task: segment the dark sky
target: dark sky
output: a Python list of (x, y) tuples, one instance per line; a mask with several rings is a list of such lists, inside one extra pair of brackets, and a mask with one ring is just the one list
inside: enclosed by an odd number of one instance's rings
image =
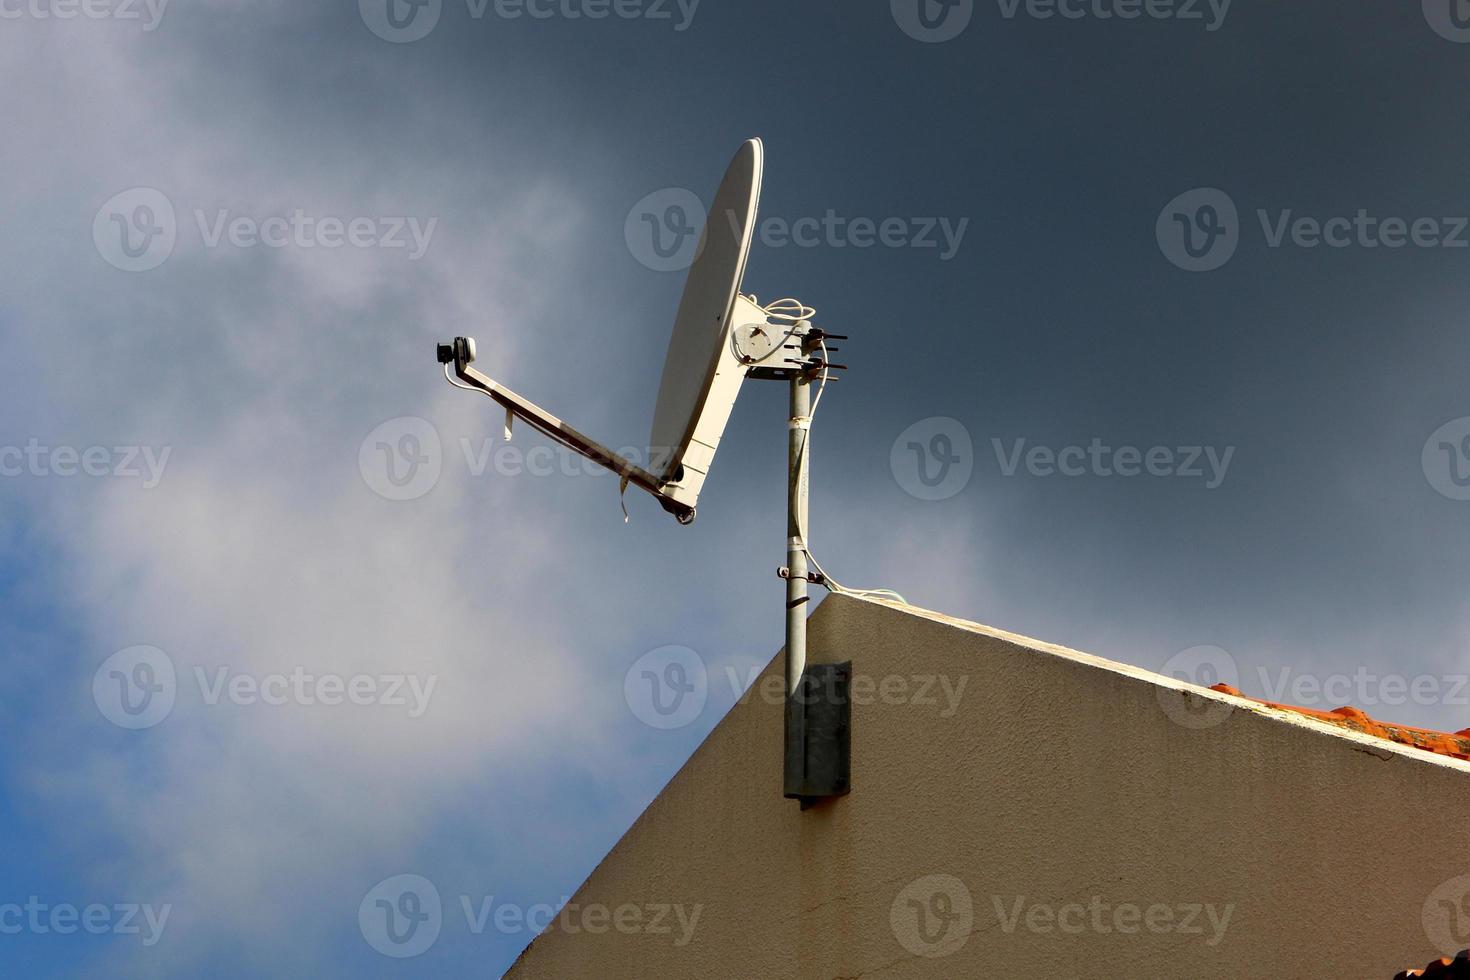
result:
[[(455, 0), (397, 9), (416, 41), (387, 26), (384, 3), (178, 2), (158, 17), (58, 20), (37, 0), (0, 24), (5, 218), (0, 286), (1, 449), (49, 448), (0, 480), (0, 719), (0, 831), (0, 901), (171, 903), (158, 943), (127, 935), (4, 937), (27, 976), (85, 975), (109, 962), (148, 975), (501, 973), (531, 936), (467, 925), (460, 897), (532, 906), (568, 896), (737, 697), (731, 685), (780, 647), (786, 392), (769, 382), (745, 385), (691, 529), (634, 495), (625, 527), (612, 478), (474, 473), (471, 458), (501, 433), (492, 404), (446, 386), (430, 356), (434, 342), (474, 334), (485, 370), (614, 447), (645, 439), (682, 273), (651, 269), (624, 230), (637, 203), (689, 191), (705, 203), (741, 140), (762, 137), (768, 166), (746, 292), (809, 302), (852, 369), (824, 395), (813, 432), (813, 551), (846, 584), (894, 587), (915, 604), (1152, 669), (1231, 678), (1247, 693), (1452, 730), (1470, 725), (1466, 554), (1470, 554), (1470, 356), (1466, 154), (1470, 12), (1465, 3), (1154, 3), (1127, 20), (1128, 0), (1027, 4), (624, 2), (645, 16), (588, 19), (598, 0), (557, 0), (543, 19)], [(427, 709), (208, 699), (219, 670), (257, 681), (301, 668), (319, 675), (437, 678)], [(377, 884), (401, 873), (433, 880), (444, 902), (441, 936), (415, 960), (379, 956), (355, 914)], [(173, 712), (141, 731), (112, 724), (92, 683), (135, 646), (159, 649), (177, 671)], [(706, 708), (665, 731), (635, 705), (639, 663), (672, 645), (695, 653)], [(400, 500), (371, 464), (415, 434), (438, 476)], [(152, 450), (160, 476), (66, 476), (62, 448), (104, 447), (110, 473), (130, 447)], [(299, 211), (317, 224), (277, 246), (211, 233), (239, 217), (258, 228)], [(372, 245), (325, 246), (320, 221), (366, 219)], [(131, 272), (119, 231), (165, 230)], [(796, 245), (780, 232), (805, 218), (836, 230)], [(889, 243), (863, 246), (864, 224), (891, 228)]]

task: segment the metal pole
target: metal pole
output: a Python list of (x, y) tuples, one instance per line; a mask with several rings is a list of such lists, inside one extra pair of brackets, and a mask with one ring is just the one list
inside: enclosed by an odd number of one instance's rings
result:
[(786, 576), (786, 634), (784, 748), (783, 772), (785, 796), (805, 800), (809, 792), (807, 767), (808, 739), (806, 710), (807, 694), (801, 686), (807, 657), (807, 624), (808, 580), (805, 534), (807, 529), (810, 413), (810, 387), (805, 372), (799, 369), (793, 373), (790, 383), (790, 405), (788, 467), (788, 542)]
[(797, 691), (806, 663), (806, 629), (808, 590), (808, 575), (805, 534), (808, 523), (808, 479), (810, 460), (809, 436), (810, 426), (810, 382), (803, 372), (793, 374), (790, 388), (788, 522), (786, 641), (786, 692), (788, 698)]

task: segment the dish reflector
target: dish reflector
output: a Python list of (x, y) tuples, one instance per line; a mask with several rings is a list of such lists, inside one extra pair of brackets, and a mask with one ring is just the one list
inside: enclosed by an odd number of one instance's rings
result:
[(731, 346), (735, 326), (768, 325), (767, 311), (739, 292), (754, 232), (763, 167), (763, 146), (757, 138), (743, 144), (730, 165), (712, 203), (686, 283), (667, 354), (650, 437), (648, 470), (601, 444), (472, 366), (476, 358), (474, 338), (460, 337), (437, 347), (437, 358), (449, 382), (490, 396), (507, 411), (507, 436), (511, 416), (520, 418), (553, 440), (619, 475), (623, 491), (632, 484), (650, 493), (683, 524), (693, 522), (698, 497), (741, 384), (755, 362), (743, 362)]
[(688, 275), (666, 357), (650, 435), (650, 469), (665, 485), (666, 494), (694, 505), (746, 371), (730, 349), (730, 335), (736, 320), (749, 316), (765, 323), (765, 315), (738, 295), (755, 228), (763, 166), (763, 146), (758, 138), (743, 143), (730, 165), (709, 209), (696, 257)]

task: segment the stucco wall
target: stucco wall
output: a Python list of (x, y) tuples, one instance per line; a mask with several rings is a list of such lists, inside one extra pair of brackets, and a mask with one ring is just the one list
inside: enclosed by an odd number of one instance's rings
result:
[[(1458, 921), (1424, 914), (1470, 890), (1450, 881), (1470, 869), (1470, 766), (1319, 725), (1092, 657), (905, 607), (833, 596), (823, 601), (810, 622), (813, 660), (852, 660), (856, 677), (907, 679), (853, 707), (853, 792), (844, 799), (804, 812), (780, 795), (780, 705), (755, 696), (735, 708), (575, 895), (575, 907), (640, 907), (599, 934), (554, 925), (534, 943), (508, 975), (520, 979), (869, 977), (1298, 978), (1334, 976), (1388, 979), (1405, 966), (1423, 963)], [(683, 909), (684, 921), (666, 912), (667, 933), (648, 929), (659, 907)]]

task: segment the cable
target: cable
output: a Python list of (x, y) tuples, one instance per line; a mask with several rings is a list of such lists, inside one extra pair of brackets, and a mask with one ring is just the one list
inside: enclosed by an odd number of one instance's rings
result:
[(444, 374), (447, 380), (454, 386), (467, 390), (489, 394), (478, 387), (462, 383), (454, 378), (450, 373), (450, 365), (446, 362), (443, 366)]
[(828, 381), (829, 371), (828, 363), (829, 357), (824, 340), (819, 340), (819, 346), (822, 352), (822, 360), (823, 368), (819, 387), (811, 405), (808, 418), (814, 418), (816, 412)]
[(747, 366), (759, 364), (771, 358), (784, 349), (786, 344), (796, 332), (802, 322), (811, 320), (816, 314), (815, 308), (807, 306), (792, 298), (779, 299), (766, 306), (762, 306), (752, 297), (746, 297), (766, 314), (769, 319), (789, 323), (790, 327), (779, 343), (759, 358), (750, 358), (740, 350), (739, 331), (731, 331), (731, 347), (737, 359)]
[[(804, 555), (822, 579), (820, 583), (832, 593), (843, 594), (859, 598), (888, 598), (907, 605), (907, 600), (897, 591), (884, 588), (849, 588), (836, 581), (821, 565), (806, 543), (808, 539), (808, 529), (802, 525), (799, 529)], [(828, 362), (829, 358), (824, 340), (818, 340), (822, 355), (823, 369), (817, 393), (810, 406), (805, 433), (797, 458), (798, 470), (804, 457), (809, 440), (811, 427), (829, 376)], [(788, 302), (801, 306), (802, 311), (808, 311), (803, 320), (815, 315), (815, 310), (790, 300), (777, 303)]]
[(817, 310), (793, 298), (787, 297), (772, 302), (761, 308), (771, 317), (789, 322), (795, 322), (814, 319)]

